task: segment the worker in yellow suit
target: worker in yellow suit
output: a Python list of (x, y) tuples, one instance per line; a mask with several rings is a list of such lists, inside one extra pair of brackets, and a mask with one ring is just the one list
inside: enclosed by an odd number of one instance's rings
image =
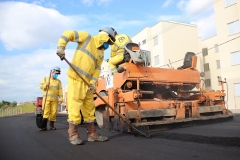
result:
[[(104, 141), (108, 140), (108, 137), (100, 136), (97, 132), (94, 124), (95, 120), (95, 108), (94, 103), (93, 94), (96, 90), (96, 83), (99, 77), (101, 69), (101, 65), (104, 57), (104, 51), (111, 45), (115, 42), (113, 30), (109, 27), (106, 27), (98, 31), (100, 32), (95, 36), (91, 36), (89, 33), (82, 31), (65, 30), (58, 42), (57, 54), (62, 61), (65, 56), (65, 47), (69, 41), (73, 42), (77, 42), (78, 45), (72, 60), (72, 65), (79, 74), (89, 83), (89, 87), (82, 80), (74, 71), (70, 66), (67, 72), (68, 78), (68, 90), (67, 94), (68, 100), (68, 117), (69, 127), (68, 131), (69, 135), (69, 140), (71, 144), (76, 145), (82, 144), (82, 140), (81, 140), (77, 130), (82, 118), (86, 124), (89, 142), (100, 141)], [(81, 117), (80, 110), (81, 112), (83, 117)]]
[(131, 38), (128, 35), (124, 34), (118, 34), (114, 28), (112, 28), (115, 36), (116, 41), (114, 45), (111, 46), (111, 49), (110, 58), (108, 62), (109, 65), (113, 74), (115, 74), (119, 71), (117, 71), (117, 67), (116, 66), (122, 62), (124, 58), (124, 50), (126, 49), (124, 49), (127, 43), (132, 42)]
[[(58, 105), (60, 102), (61, 104), (63, 100), (62, 85), (61, 81), (58, 79), (57, 78), (60, 73), (61, 72), (59, 67), (55, 67), (51, 70), (51, 74), (50, 78), (48, 77), (46, 77), (44, 78), (39, 86), (40, 89), (43, 90), (43, 98), (42, 105), (43, 107), (46, 106), (43, 109), (43, 114), (42, 127), (38, 130), (42, 131), (46, 131), (47, 129), (47, 125), (48, 119), (50, 122), (50, 130), (56, 130), (56, 128), (54, 126), (54, 122), (56, 121), (56, 117)], [(46, 99), (46, 103), (44, 106), (45, 101), (45, 97)]]

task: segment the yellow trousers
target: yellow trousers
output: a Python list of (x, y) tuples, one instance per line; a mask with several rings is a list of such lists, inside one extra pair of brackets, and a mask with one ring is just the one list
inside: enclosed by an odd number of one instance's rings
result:
[(117, 73), (117, 70), (116, 65), (117, 65), (123, 61), (124, 55), (122, 52), (121, 54), (117, 54), (116, 56), (110, 58), (108, 62), (109, 65), (113, 74)]
[[(68, 122), (76, 125), (80, 124), (81, 120), (81, 118), (83, 118), (84, 122), (89, 123), (94, 122), (96, 118), (95, 117), (95, 107), (94, 102), (93, 95), (89, 90), (88, 92), (88, 87), (83, 81), (79, 81), (70, 77), (68, 77), (68, 90), (67, 94), (68, 100)], [(82, 113), (82, 115), (83, 117), (81, 117), (80, 110)]]
[[(46, 104), (44, 109), (43, 118), (46, 118), (50, 121), (56, 121), (56, 117), (58, 105), (58, 101), (54, 101), (46, 100)], [(45, 98), (43, 98), (42, 105), (43, 106), (44, 106)]]

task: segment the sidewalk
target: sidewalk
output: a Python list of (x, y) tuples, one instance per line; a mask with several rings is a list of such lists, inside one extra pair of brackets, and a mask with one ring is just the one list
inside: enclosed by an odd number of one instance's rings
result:
[(240, 109), (228, 109), (233, 113), (240, 113)]

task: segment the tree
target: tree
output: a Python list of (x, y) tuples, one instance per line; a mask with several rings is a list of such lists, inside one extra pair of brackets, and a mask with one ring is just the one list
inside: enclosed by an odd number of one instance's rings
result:
[(15, 101), (14, 101), (11, 103), (11, 107), (16, 107), (17, 106), (17, 102)]

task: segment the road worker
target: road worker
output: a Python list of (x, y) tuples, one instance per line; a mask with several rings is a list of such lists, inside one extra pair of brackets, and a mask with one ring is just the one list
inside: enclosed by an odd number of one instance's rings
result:
[[(82, 118), (86, 124), (89, 142), (100, 141), (105, 141), (109, 138), (98, 134), (95, 127), (95, 109), (93, 97), (93, 93), (95, 93), (96, 89), (96, 83), (99, 77), (101, 69), (101, 65), (104, 57), (104, 51), (111, 45), (115, 42), (113, 30), (109, 27), (104, 27), (106, 28), (101, 29), (96, 36), (91, 36), (89, 33), (82, 31), (65, 30), (58, 42), (57, 54), (62, 61), (65, 56), (65, 47), (69, 41), (78, 43), (78, 45), (72, 60), (72, 65), (85, 80), (89, 83), (89, 88), (75, 72), (70, 66), (67, 72), (68, 78), (68, 90), (67, 94), (68, 102), (68, 119), (69, 127), (68, 131), (69, 135), (69, 140), (71, 144), (76, 145), (82, 144), (82, 140), (81, 140), (77, 130)], [(82, 114), (81, 117), (80, 110)]]
[(132, 42), (131, 38), (128, 35), (124, 34), (118, 34), (114, 28), (112, 28), (115, 36), (116, 42), (111, 47), (111, 49), (110, 58), (108, 62), (111, 70), (112, 72), (112, 74), (116, 74), (118, 71), (116, 66), (122, 62), (124, 58), (124, 50), (126, 49), (124, 49), (127, 43)]
[[(58, 76), (61, 72), (59, 67), (54, 67), (51, 71), (50, 77), (46, 77), (44, 78), (39, 86), (40, 89), (43, 90), (43, 97), (42, 106), (44, 107), (43, 110), (43, 114), (42, 127), (38, 130), (42, 131), (46, 131), (47, 129), (47, 125), (48, 119), (50, 122), (50, 130), (56, 130), (54, 123), (56, 121), (56, 117), (58, 105), (60, 102), (61, 104), (63, 100), (62, 85), (61, 81), (58, 79), (57, 78)], [(45, 97), (46, 99), (46, 104), (45, 101)], [(45, 106), (44, 104), (45, 102)]]

